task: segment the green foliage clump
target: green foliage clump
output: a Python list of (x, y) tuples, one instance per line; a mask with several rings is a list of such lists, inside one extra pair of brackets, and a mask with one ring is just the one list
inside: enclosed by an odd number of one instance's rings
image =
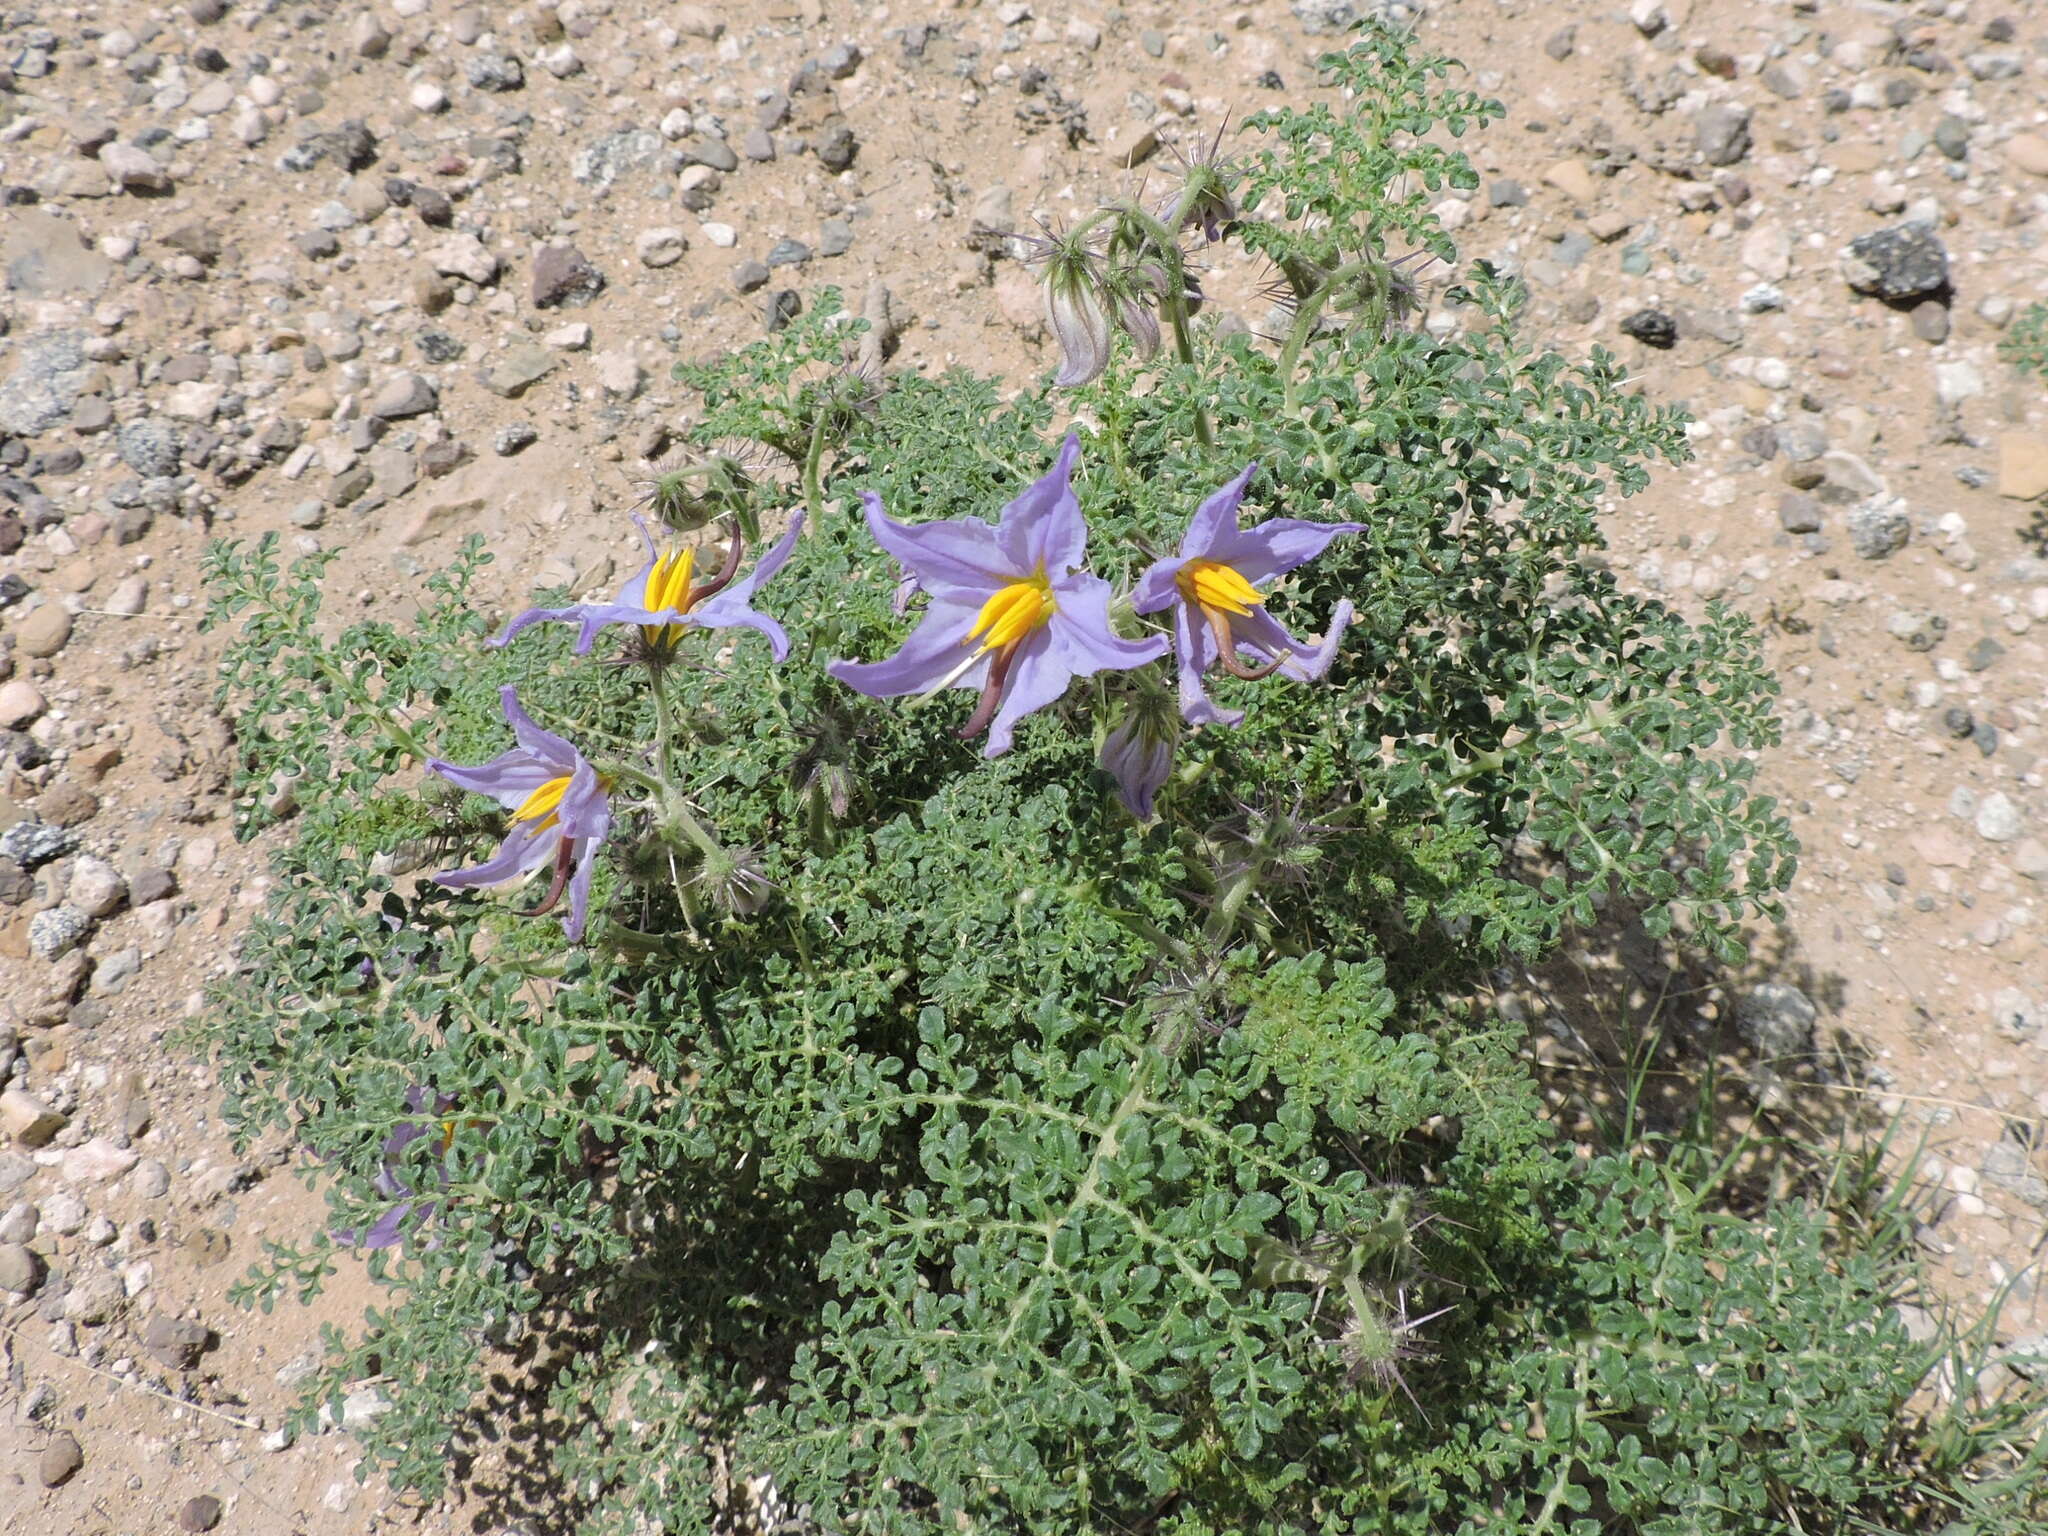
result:
[(1999, 342), (1999, 354), (2016, 369), (2048, 380), (2048, 303), (2036, 301), (2025, 307), (2012, 321), (2006, 334)]
[[(1631, 392), (1612, 358), (1570, 363), (1517, 339), (1515, 286), (1479, 270), (1454, 294), (1468, 323), (1449, 339), (1406, 331), (1392, 236), (1448, 259), (1451, 247), (1406, 185), (1470, 184), (1470, 166), (1420, 136), (1495, 115), (1387, 33), (1324, 61), (1348, 105), (1266, 113), (1254, 164), (1191, 166), (1189, 187), (1278, 269), (1291, 330), (1277, 350), (1210, 335), (1189, 311), (1175, 218), (1111, 209), (1118, 259), (1168, 272), (1147, 290), (1176, 345), (1149, 365), (1127, 348), (1076, 398), (1092, 425), (1078, 483), (1093, 570), (1121, 590), (1178, 536), (1194, 503), (1256, 459), (1259, 514), (1364, 524), (1269, 595), (1298, 631), (1350, 598), (1359, 615), (1325, 681), (1211, 679), (1245, 724), (1184, 735), (1154, 821), (1135, 822), (1096, 765), (1101, 738), (1146, 684), (1116, 672), (1082, 680), (991, 762), (954, 734), (957, 709), (865, 699), (822, 668), (897, 646), (896, 575), (857, 517), (859, 491), (911, 522), (990, 514), (1045, 469), (1054, 401), (967, 374), (879, 379), (839, 364), (858, 331), (828, 293), (784, 333), (688, 375), (708, 404), (697, 455), (653, 490), (667, 522), (772, 529), (795, 485), (813, 525), (758, 601), (791, 631), (786, 664), (750, 633), (690, 634), (659, 676), (575, 657), (555, 626), (484, 648), (475, 546), (436, 581), (414, 625), (322, 623), (318, 561), (282, 570), (270, 545), (214, 552), (215, 625), (236, 625), (224, 683), (242, 733), (245, 830), (277, 824), (274, 894), (207, 1022), (241, 1134), (286, 1133), (331, 1189), (332, 1231), (273, 1247), (248, 1299), (312, 1292), (380, 1220), (403, 1237), (366, 1255), (390, 1300), (335, 1346), (315, 1400), (374, 1375), (393, 1402), (362, 1434), (400, 1481), (431, 1491), (513, 1399), (542, 1421), (561, 1515), (588, 1531), (721, 1531), (747, 1519), (844, 1532), (1743, 1532), (1915, 1528), (1929, 1509), (1992, 1510), (1971, 1455), (1935, 1450), (1907, 1405), (1937, 1359), (1896, 1321), (1906, 1244), (1846, 1237), (1815, 1199), (1731, 1215), (1716, 1170), (1649, 1145), (1584, 1163), (1555, 1139), (1516, 1025), (1464, 1002), (1491, 966), (1541, 959), (1617, 904), (1731, 962), (1794, 869), (1785, 821), (1751, 786), (1754, 752), (1777, 737), (1755, 632), (1720, 608), (1696, 624), (1619, 584), (1599, 558), (1598, 502), (1682, 454), (1679, 419)], [(588, 941), (423, 875), (475, 862), (507, 830), (503, 815), (419, 773), (429, 756), (474, 763), (503, 748), (499, 687), (617, 776)]]

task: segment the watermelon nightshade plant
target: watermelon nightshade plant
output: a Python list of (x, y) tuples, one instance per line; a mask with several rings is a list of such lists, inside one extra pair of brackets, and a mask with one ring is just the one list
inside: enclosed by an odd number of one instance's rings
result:
[[(1496, 979), (1630, 923), (1631, 943), (1734, 967), (1794, 871), (1786, 824), (1751, 779), (1777, 728), (1754, 629), (1722, 608), (1693, 621), (1624, 586), (1599, 558), (1599, 507), (1683, 452), (1679, 417), (1632, 392), (1609, 357), (1572, 364), (1519, 338), (1517, 284), (1481, 266), (1431, 299), (1451, 324), (1408, 331), (1417, 252), (1457, 268), (1431, 202), (1476, 178), (1447, 142), (1498, 113), (1393, 32), (1371, 27), (1324, 61), (1321, 90), (1191, 154), (1166, 204), (1113, 203), (1066, 230), (1048, 274), (1062, 385), (1006, 395), (985, 377), (849, 368), (863, 332), (828, 289), (782, 332), (677, 377), (697, 392), (694, 456), (660, 477), (644, 564), (608, 604), (551, 594), (501, 628), (480, 611), (478, 543), (428, 582), (416, 623), (322, 621), (322, 555), (283, 570), (271, 545), (216, 547), (210, 562), (242, 755), (242, 829), (274, 829), (271, 891), (204, 1023), (239, 1135), (286, 1137), (331, 1192), (325, 1232), (270, 1241), (242, 1295), (263, 1305), (360, 1261), (387, 1291), (360, 1331), (336, 1335), (304, 1416), (373, 1377), (391, 1406), (359, 1433), (396, 1480), (431, 1492), (471, 1465), (483, 1437), (544, 1449), (529, 1517), (585, 1532), (1160, 1533), (1739, 1532), (1963, 1528), (2018, 1533), (2039, 1513), (2037, 1402), (1916, 1395), (1933, 1366), (1967, 1361), (1964, 1335), (1914, 1343), (1893, 1306), (1911, 1283), (1912, 1211), (1861, 1181), (1793, 1175), (1766, 1189), (1673, 1123), (1628, 1123), (1611, 1148), (1562, 1142), (1520, 1016), (1481, 1007)], [(1270, 342), (1212, 322), (1184, 239), (1270, 265)], [(504, 874), (539, 885), (530, 903), (475, 892)]]

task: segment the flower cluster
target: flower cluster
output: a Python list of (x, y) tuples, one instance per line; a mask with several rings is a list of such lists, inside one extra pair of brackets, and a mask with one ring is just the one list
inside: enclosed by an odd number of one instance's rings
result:
[[(1323, 637), (1301, 642), (1268, 613), (1262, 588), (1361, 525), (1273, 519), (1244, 530), (1237, 523), (1254, 464), (1199, 504), (1174, 555), (1152, 564), (1125, 595), (1085, 567), (1089, 529), (1072, 485), (1081, 442), (1070, 432), (1052, 469), (1005, 506), (994, 524), (973, 517), (912, 526), (889, 516), (877, 494), (863, 495), (867, 528), (905, 572), (896, 611), (923, 594), (922, 619), (897, 653), (879, 661), (834, 660), (828, 674), (871, 698), (928, 697), (953, 688), (977, 694), (960, 737), (983, 737), (986, 758), (1009, 751), (1018, 722), (1062, 699), (1075, 677), (1134, 672), (1174, 654), (1178, 671), (1179, 719), (1156, 687), (1143, 685), (1101, 743), (1099, 761), (1132, 814), (1148, 822), (1171, 770), (1182, 726), (1238, 725), (1244, 714), (1212, 703), (1203, 679), (1216, 668), (1248, 681), (1275, 674), (1306, 683), (1325, 675), (1353, 611), (1340, 602)], [(624, 779), (650, 789), (656, 824), (680, 827), (707, 869), (750, 868), (690, 816), (669, 780), (664, 746), (650, 775), (628, 764), (601, 769), (566, 739), (536, 724), (509, 685), (500, 696), (515, 747), (478, 766), (430, 759), (429, 768), (463, 789), (496, 799), (510, 824), (493, 856), (434, 878), (455, 889), (503, 886), (551, 871), (546, 893), (522, 915), (539, 916), (568, 900), (564, 931), (573, 943), (585, 934), (598, 855), (614, 826), (613, 797)], [(758, 591), (791, 558), (804, 525), (801, 515), (743, 578), (744, 543), (735, 531), (716, 571), (700, 579), (693, 546), (660, 547), (643, 521), (647, 561), (610, 602), (530, 609), (513, 618), (490, 644), (498, 647), (543, 621), (576, 624), (575, 652), (588, 655), (605, 627), (632, 627), (631, 653), (649, 669), (660, 719), (662, 677), (691, 631), (744, 627), (764, 635), (778, 663), (791, 649), (783, 626), (751, 605)], [(1142, 619), (1171, 610), (1170, 634), (1146, 630)]]
[[(986, 734), (985, 757), (1008, 751), (1018, 720), (1059, 700), (1074, 677), (1141, 668), (1169, 654), (1166, 637), (1119, 635), (1112, 612), (1148, 615), (1172, 609), (1181, 714), (1189, 726), (1241, 724), (1243, 711), (1219, 709), (1209, 698), (1202, 679), (1216, 667), (1253, 681), (1275, 673), (1306, 683), (1326, 674), (1354, 610), (1341, 601), (1324, 636), (1312, 643), (1297, 640), (1267, 612), (1259, 586), (1291, 571), (1361, 524), (1275, 519), (1241, 530), (1237, 519), (1255, 464), (1199, 504), (1174, 556), (1152, 563), (1127, 597), (1116, 601), (1107, 582), (1083, 569), (1088, 530), (1071, 483), (1081, 446), (1070, 432), (1051, 471), (1003, 508), (994, 526), (973, 517), (911, 527), (888, 517), (878, 496), (864, 496), (868, 528), (928, 600), (922, 621), (895, 656), (876, 662), (834, 661), (829, 674), (871, 697), (929, 696), (947, 688), (973, 689), (979, 698), (960, 735)], [(1141, 701), (1106, 735), (1100, 759), (1132, 814), (1149, 821), (1157, 793), (1170, 774), (1177, 726)]]
[[(516, 747), (481, 765), (464, 766), (432, 758), (427, 767), (465, 790), (493, 797), (509, 815), (510, 827), (495, 855), (480, 864), (435, 875), (436, 882), (455, 890), (524, 882), (544, 866), (553, 870), (547, 893), (522, 915), (545, 915), (567, 895), (570, 909), (563, 930), (572, 943), (585, 931), (597, 854), (612, 829), (611, 797), (619, 775), (600, 771), (570, 742), (534, 723), (510, 686), (501, 690), (502, 707)], [(737, 575), (745, 550), (735, 530), (717, 572), (698, 580), (695, 548), (677, 543), (660, 548), (643, 520), (634, 519), (647, 545), (647, 561), (610, 602), (528, 610), (511, 620), (490, 644), (502, 647), (530, 625), (552, 621), (578, 624), (577, 654), (589, 654), (600, 631), (611, 625), (635, 626), (637, 655), (656, 674), (675, 657), (683, 638), (693, 629), (751, 628), (765, 636), (778, 663), (788, 654), (788, 637), (778, 622), (750, 606), (757, 590), (787, 562), (803, 530), (802, 514), (744, 578)]]

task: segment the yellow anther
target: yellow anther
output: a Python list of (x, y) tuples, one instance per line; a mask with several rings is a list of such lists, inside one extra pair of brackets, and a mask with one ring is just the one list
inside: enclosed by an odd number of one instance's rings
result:
[(1264, 598), (1236, 568), (1223, 563), (1196, 558), (1184, 564), (1176, 580), (1184, 599), (1207, 609), (1239, 617), (1248, 616), (1252, 608), (1263, 604)]
[(531, 792), (512, 814), (512, 820), (516, 823), (533, 822), (537, 831), (554, 824), (558, 807), (571, 781), (570, 776), (566, 775), (548, 780)]
[(1042, 570), (1031, 578), (1011, 583), (1001, 588), (986, 601), (963, 644), (972, 645), (978, 639), (983, 640), (976, 655), (1010, 646), (1049, 621), (1056, 610), (1049, 579)]
[(687, 613), (694, 568), (694, 548), (688, 546), (664, 552), (658, 557), (647, 575), (644, 607), (651, 611), (660, 612), (672, 609)]

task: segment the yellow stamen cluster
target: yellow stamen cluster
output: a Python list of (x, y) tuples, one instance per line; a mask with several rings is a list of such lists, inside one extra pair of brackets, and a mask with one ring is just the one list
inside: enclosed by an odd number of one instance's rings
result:
[[(695, 550), (692, 546), (665, 551), (658, 556), (646, 579), (644, 605), (649, 611), (660, 612), (670, 610), (686, 613), (690, 609)], [(642, 626), (644, 636), (650, 645), (672, 644), (681, 638), (682, 626), (672, 625)]]
[(549, 780), (531, 792), (512, 813), (512, 820), (516, 823), (532, 822), (537, 832), (555, 824), (559, 804), (571, 782), (570, 775), (563, 775)]
[(1263, 604), (1264, 598), (1239, 571), (1228, 564), (1197, 558), (1184, 564), (1177, 577), (1177, 584), (1184, 599), (1206, 609), (1237, 617), (1249, 616), (1252, 608)]
[(1042, 568), (1033, 577), (1011, 583), (1001, 588), (986, 601), (963, 645), (972, 645), (979, 638), (982, 642), (975, 654), (980, 655), (1012, 645), (1049, 621), (1057, 609), (1048, 577)]

